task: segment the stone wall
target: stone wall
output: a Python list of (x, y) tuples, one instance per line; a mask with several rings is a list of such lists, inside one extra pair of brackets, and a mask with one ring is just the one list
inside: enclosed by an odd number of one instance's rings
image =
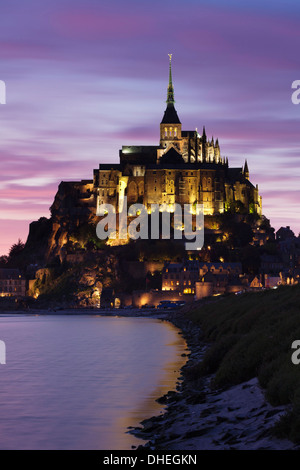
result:
[(181, 296), (179, 292), (171, 291), (148, 291), (150, 292), (142, 291), (134, 291), (132, 295), (132, 305), (135, 307), (140, 308), (145, 304), (157, 306), (160, 302), (165, 300), (176, 301), (184, 301), (187, 303), (194, 301), (194, 295), (190, 294), (182, 294)]

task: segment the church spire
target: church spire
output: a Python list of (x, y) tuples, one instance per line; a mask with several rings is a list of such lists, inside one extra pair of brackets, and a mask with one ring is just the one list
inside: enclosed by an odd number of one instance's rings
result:
[(177, 112), (174, 106), (175, 101), (174, 98), (174, 90), (172, 80), (172, 63), (171, 65), (172, 54), (168, 54), (169, 56), (169, 80), (167, 92), (167, 99), (166, 101), (167, 105), (161, 124), (181, 124), (177, 114)]
[(247, 160), (246, 158), (243, 172), (245, 177), (245, 178), (249, 180), (249, 170)]
[(174, 90), (172, 82), (172, 67), (171, 63), (172, 59), (172, 54), (168, 54), (169, 56), (169, 81), (167, 93), (167, 104), (173, 104), (173, 106), (175, 102), (174, 97)]

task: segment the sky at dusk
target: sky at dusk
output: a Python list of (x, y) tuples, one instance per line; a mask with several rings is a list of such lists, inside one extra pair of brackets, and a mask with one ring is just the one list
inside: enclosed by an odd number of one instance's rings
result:
[(247, 157), (252, 184), (258, 183), (263, 200), (263, 211), (275, 228), (289, 224), (297, 235), (300, 230), (300, 105), (291, 104), (292, 82), (300, 79), (300, 4), (298, 0), (262, 1), (187, 0), (183, 1), (89, 0), (11, 0), (0, 5), (0, 79), (6, 83), (6, 104), (0, 106), (0, 255), (8, 252), (10, 246), (20, 238), (26, 242), (30, 222), (44, 216), (49, 217), (49, 211), (60, 181), (90, 179), (99, 163), (118, 162), (118, 152), (122, 145), (157, 145), (159, 141), (159, 126), (165, 107), (168, 79), (168, 53), (172, 53), (173, 79), (176, 107), (183, 129), (201, 131), (204, 124), (209, 138), (218, 136), (222, 155), (228, 156), (230, 167), (242, 166)]

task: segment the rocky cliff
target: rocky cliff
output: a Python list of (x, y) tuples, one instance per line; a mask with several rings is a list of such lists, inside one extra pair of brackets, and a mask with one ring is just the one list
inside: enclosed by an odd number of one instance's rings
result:
[(58, 256), (61, 262), (64, 260), (68, 250), (84, 248), (89, 243), (91, 248), (99, 242), (96, 236), (96, 223), (98, 219), (96, 216), (96, 205), (95, 196), (93, 192), (93, 182), (90, 180), (84, 180), (80, 182), (61, 182), (53, 203), (50, 209), (51, 213), (50, 219), (42, 218), (35, 222), (31, 222), (28, 238), (25, 247), (25, 253), (30, 253), (33, 261), (39, 264), (50, 262)]

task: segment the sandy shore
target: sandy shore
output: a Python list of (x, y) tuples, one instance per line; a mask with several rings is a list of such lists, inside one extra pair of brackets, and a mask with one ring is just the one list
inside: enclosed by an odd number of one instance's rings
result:
[(287, 439), (278, 439), (273, 436), (270, 430), (275, 423), (286, 410), (286, 407), (273, 407), (265, 400), (264, 393), (256, 378), (225, 390), (211, 391), (209, 384), (212, 376), (206, 377), (198, 388), (194, 389), (184, 375), (185, 370), (201, 360), (207, 347), (199, 340), (200, 334), (199, 328), (183, 319), (180, 313), (169, 314), (169, 320), (181, 329), (190, 350), (189, 360), (182, 370), (182, 375), (177, 387), (178, 392), (172, 392), (161, 398), (160, 402), (166, 404), (166, 410), (164, 414), (142, 421), (141, 426), (130, 431), (138, 437), (149, 441), (143, 448), (159, 450), (226, 450), (230, 449), (243, 450), (288, 450), (300, 448)]

